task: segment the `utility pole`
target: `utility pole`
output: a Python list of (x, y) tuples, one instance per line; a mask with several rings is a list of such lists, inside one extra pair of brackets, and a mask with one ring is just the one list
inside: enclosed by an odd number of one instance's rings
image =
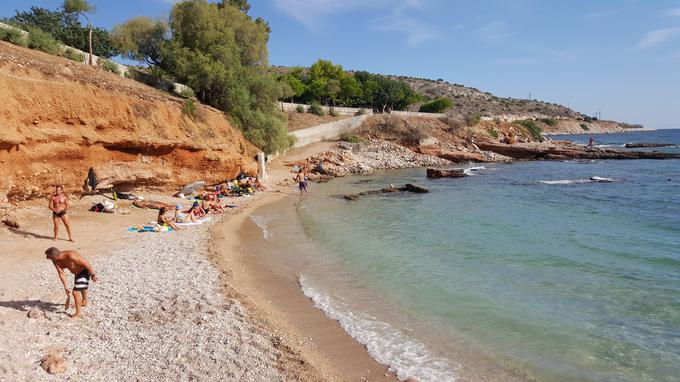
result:
[(529, 94), (529, 100), (532, 100), (532, 95), (530, 91)]

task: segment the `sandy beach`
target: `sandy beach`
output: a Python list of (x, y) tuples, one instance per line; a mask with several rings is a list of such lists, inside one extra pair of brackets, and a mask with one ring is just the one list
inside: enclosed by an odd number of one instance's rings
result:
[[(297, 275), (278, 272), (268, 264), (242, 251), (241, 243), (258, 232), (248, 217), (252, 211), (270, 203), (298, 198), (290, 186), (275, 186), (289, 175), (281, 160), (272, 165), (269, 190), (248, 198), (229, 199), (236, 206), (223, 215), (213, 215), (211, 222), (170, 233), (139, 233), (126, 231), (128, 227), (154, 221), (157, 211), (131, 208), (128, 201), (119, 203), (129, 214), (100, 214), (87, 211), (93, 202), (101, 201), (102, 197), (85, 197), (70, 209), (75, 243), (66, 242), (63, 226), (58, 241), (51, 240), (52, 223), (46, 208), (38, 204), (20, 209), (22, 227), (18, 230), (2, 228), (0, 238), (4, 243), (0, 264), (6, 273), (0, 281), (0, 324), (5, 334), (0, 340), (0, 381), (67, 380), (105, 380), (115, 375), (122, 380), (156, 381), (173, 380), (310, 381), (395, 380), (394, 376), (370, 357), (364, 348), (345, 333), (337, 322), (329, 319), (303, 295), (297, 283)], [(50, 246), (77, 250), (93, 264), (99, 278), (98, 283), (91, 283), (90, 304), (84, 308), (83, 320), (72, 320), (65, 311), (63, 289), (52, 264), (44, 258), (44, 250)], [(40, 365), (41, 358), (51, 352), (64, 359), (65, 372), (49, 375)], [(329, 144), (320, 144), (290, 154), (285, 160), (296, 160), (327, 148)], [(151, 193), (139, 193), (148, 198), (172, 203), (178, 199)]]

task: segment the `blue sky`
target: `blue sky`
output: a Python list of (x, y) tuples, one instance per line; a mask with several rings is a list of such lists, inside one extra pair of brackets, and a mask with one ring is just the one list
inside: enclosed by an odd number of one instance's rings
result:
[[(273, 28), (270, 43), (270, 63), (277, 65), (309, 65), (319, 58), (330, 59), (348, 69), (362, 69), (377, 73), (406, 75), (445, 80), (470, 86), (502, 96), (525, 98), (531, 93), (534, 98), (561, 103), (589, 115), (601, 110), (603, 118), (643, 124), (651, 128), (680, 128), (680, 0), (482, 0), (478, 1), (444, 0), (251, 0), (251, 15), (264, 17)], [(138, 14), (166, 18), (173, 0), (92, 0), (98, 8), (93, 18), (95, 24), (108, 28)], [(15, 9), (27, 9), (33, 4), (55, 9), (62, 2), (58, 0), (1, 0), (0, 15), (11, 16)]]

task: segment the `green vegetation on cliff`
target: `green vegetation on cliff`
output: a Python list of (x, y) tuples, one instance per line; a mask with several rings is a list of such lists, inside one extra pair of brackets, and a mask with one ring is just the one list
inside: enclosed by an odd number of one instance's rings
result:
[(342, 66), (327, 60), (319, 60), (307, 69), (299, 67), (290, 69), (286, 73), (279, 75), (278, 80), (286, 86), (287, 95), (281, 98), (294, 102), (308, 103), (317, 102), (333, 106), (368, 108), (381, 111), (392, 110), (402, 110), (411, 104), (424, 99), (414, 91), (406, 83), (383, 76), (361, 71), (353, 73), (345, 71)]
[(220, 3), (210, 3), (205, 0), (182, 1), (174, 5), (168, 23), (141, 17), (132, 19), (114, 28), (114, 43), (126, 57), (144, 61), (168, 74), (175, 80), (191, 87), (199, 100), (228, 113), (252, 143), (269, 153), (286, 149), (292, 142), (284, 126), (285, 116), (276, 111), (276, 102), (291, 92), (269, 73), (267, 44), (269, 37), (269, 25), (261, 19), (252, 19), (246, 12), (249, 7), (246, 1), (224, 1)]

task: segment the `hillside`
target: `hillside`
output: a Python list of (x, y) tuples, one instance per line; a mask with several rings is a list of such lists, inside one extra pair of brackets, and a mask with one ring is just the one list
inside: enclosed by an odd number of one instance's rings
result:
[[(456, 116), (478, 115), (487, 120), (499, 119), (505, 121), (511, 121), (527, 119), (539, 120), (544, 119), (554, 119), (557, 124), (541, 124), (543, 131), (547, 133), (563, 133), (610, 132), (642, 127), (643, 126), (613, 121), (598, 121), (562, 105), (536, 100), (497, 97), (491, 93), (441, 80), (433, 80), (403, 76), (390, 76), (393, 78), (406, 82), (418, 93), (428, 98), (435, 98), (442, 97), (451, 99), (454, 107), (446, 113)], [(418, 105), (411, 105), (417, 111)]]
[(0, 180), (0, 202), (14, 202), (44, 196), (52, 192), (51, 185), (63, 183), (69, 192), (80, 191), (89, 168), (94, 167), (101, 180), (115, 184), (122, 190), (131, 187), (154, 187), (182, 185), (195, 180), (218, 181), (235, 174), (241, 166), (254, 170), (257, 149), (245, 139), (239, 130), (233, 126), (222, 112), (196, 103), (194, 113), (186, 111), (186, 101), (144, 85), (89, 66), (39, 52), (0, 42), (0, 171), (4, 175)]

